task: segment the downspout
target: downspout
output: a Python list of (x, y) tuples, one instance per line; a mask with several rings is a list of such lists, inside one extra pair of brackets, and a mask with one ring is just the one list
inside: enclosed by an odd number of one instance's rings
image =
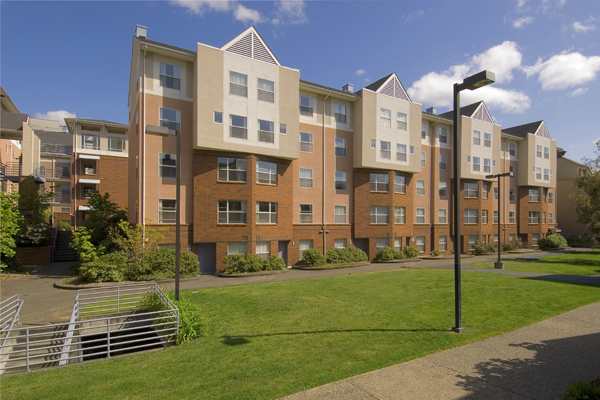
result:
[(322, 168), (322, 213), (323, 235), (323, 255), (325, 255), (327, 250), (326, 239), (326, 235), (325, 208), (325, 200), (326, 196), (325, 191), (326, 175), (325, 164), (326, 160), (325, 131), (326, 101), (330, 95), (331, 92), (328, 92), (328, 95), (324, 98), (323, 107), (322, 137), (322, 155), (323, 159)]
[[(430, 160), (429, 164), (430, 166), (429, 176), (430, 188), (429, 198), (430, 204), (430, 210), (429, 214), (430, 218), (430, 240), (431, 244), (430, 248), (433, 249), (434, 243), (434, 227), (436, 219), (436, 212), (435, 214), (437, 196), (439, 195), (439, 182), (438, 185), (438, 190), (436, 190), (432, 177), (433, 177), (433, 170), (435, 167), (434, 159), (433, 161), (432, 156), (434, 149), (434, 145), (433, 136), (435, 129), (435, 125), (440, 121), (439, 119), (430, 124), (430, 135), (429, 144), (430, 154), (429, 152)], [(448, 222), (448, 210), (446, 217)], [(439, 171), (438, 173), (438, 183), (439, 181)], [(440, 147), (440, 155), (441, 153), (441, 145)], [(449, 163), (447, 162), (447, 168)]]
[(146, 117), (145, 108), (145, 98), (146, 90), (145, 92), (146, 72), (145, 74), (146, 59), (147, 45), (145, 45), (144, 48), (143, 66), (142, 81), (142, 127), (140, 135), (142, 136), (142, 152), (141, 150), (142, 160), (141, 171), (140, 175), (142, 188), (141, 193), (142, 191), (141, 203), (140, 207), (141, 213), (141, 220), (143, 229), (142, 233), (143, 237), (143, 243), (145, 243), (145, 230), (146, 226), (145, 221), (146, 214), (145, 213), (145, 208), (146, 204), (145, 199), (145, 194), (146, 189), (145, 180), (145, 163), (146, 165), (145, 152), (146, 145), (145, 136)]

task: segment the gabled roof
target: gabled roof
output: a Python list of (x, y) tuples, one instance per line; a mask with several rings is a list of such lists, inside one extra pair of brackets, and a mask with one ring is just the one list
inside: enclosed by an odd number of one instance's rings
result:
[(28, 122), (29, 115), (27, 114), (16, 113), (5, 111), (1, 111), (1, 118), (0, 129), (5, 130), (22, 131), (22, 124)]
[(311, 87), (325, 91), (351, 97), (352, 97), (357, 99), (361, 97), (351, 92), (346, 91), (335, 88), (330, 87), (323, 85), (300, 79), (299, 81), (301, 86), (303, 86), (302, 85)]
[(133, 37), (136, 39), (141, 43), (147, 44), (156, 47), (161, 47), (166, 49), (175, 51), (187, 54), (187, 55), (195, 57), (196, 53), (197, 52), (193, 51), (174, 46), (155, 41), (140, 37)]
[(253, 59), (280, 66), (282, 66), (253, 26), (251, 26), (235, 38), (221, 48), (221, 50), (229, 52)]
[(2, 86), (0, 84), (0, 90), (1, 94), (0, 95), (2, 104), (2, 108), (10, 112), (20, 113), (20, 111)]
[(382, 78), (364, 88), (374, 92), (392, 97), (411, 102), (412, 101), (409, 96), (404, 87), (398, 78), (395, 72), (383, 78)]
[[(483, 102), (484, 101), (480, 101), (460, 108), (460, 115), (463, 116), (472, 117), (475, 112)], [(453, 120), (453, 114), (454, 110), (451, 110), (438, 116), (452, 120)]]
[(533, 134), (538, 136), (545, 137), (551, 139), (547, 129), (543, 120), (534, 122), (514, 127), (506, 128), (502, 130), (505, 133), (525, 139), (526, 139), (528, 134)]

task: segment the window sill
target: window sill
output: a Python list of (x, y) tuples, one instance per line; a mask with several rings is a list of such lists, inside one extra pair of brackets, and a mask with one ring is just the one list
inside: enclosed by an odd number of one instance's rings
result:
[(276, 187), (279, 185), (277, 184), (266, 183), (260, 182), (256, 182), (257, 185), (262, 185), (267, 186)]
[(247, 223), (217, 223), (217, 226), (247, 226)]
[(217, 183), (226, 184), (245, 184), (248, 182), (246, 181), (223, 181), (217, 180)]

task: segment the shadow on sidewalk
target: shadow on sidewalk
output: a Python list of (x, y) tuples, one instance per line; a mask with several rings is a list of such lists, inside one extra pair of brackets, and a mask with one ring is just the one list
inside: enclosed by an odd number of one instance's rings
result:
[[(543, 399), (554, 400), (564, 392), (572, 381), (588, 381), (600, 377), (600, 333), (568, 338), (549, 340), (538, 343), (529, 343), (511, 344), (510, 346), (519, 347), (531, 352), (535, 352), (532, 358), (494, 359), (474, 365), (473, 376), (457, 375), (463, 381), (456, 384), (471, 393), (461, 399), (484, 399), (490, 387), (495, 386), (534, 399)], [(525, 352), (524, 357), (530, 356)]]
[(42, 277), (56, 278), (57, 277), (67, 277), (71, 276), (70, 269), (71, 265), (80, 263), (73, 261), (68, 261), (66, 262), (55, 262), (47, 265), (39, 270), (35, 275)]

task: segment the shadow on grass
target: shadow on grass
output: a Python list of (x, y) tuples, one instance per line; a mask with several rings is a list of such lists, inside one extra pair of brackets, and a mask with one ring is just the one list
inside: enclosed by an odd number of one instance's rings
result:
[(551, 274), (535, 277), (522, 277), (523, 279), (536, 280), (548, 281), (560, 283), (566, 283), (578, 285), (583, 286), (596, 287), (600, 287), (600, 277), (589, 276), (571, 275)]

